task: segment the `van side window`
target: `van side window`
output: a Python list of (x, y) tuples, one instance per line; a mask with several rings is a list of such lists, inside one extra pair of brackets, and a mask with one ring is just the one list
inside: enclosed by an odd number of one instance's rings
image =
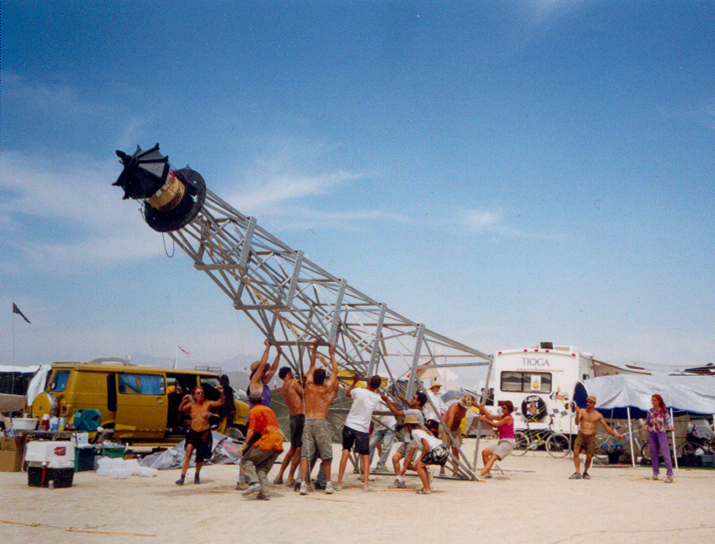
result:
[(501, 382), (500, 387), (502, 391), (509, 392), (544, 393), (550, 393), (552, 388), (552, 375), (549, 373), (527, 372), (501, 372)]
[(63, 370), (61, 371), (56, 371), (49, 386), (49, 390), (53, 392), (62, 392), (65, 390), (70, 373), (70, 370)]
[(165, 391), (164, 380), (162, 375), (130, 374), (122, 373), (118, 375), (118, 387), (120, 395), (121, 394), (163, 395)]

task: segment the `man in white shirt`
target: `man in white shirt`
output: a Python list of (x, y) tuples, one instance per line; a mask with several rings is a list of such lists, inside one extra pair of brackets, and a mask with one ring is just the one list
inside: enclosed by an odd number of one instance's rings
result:
[(356, 375), (351, 385), (346, 392), (346, 396), (352, 398), (353, 402), (343, 428), (342, 445), (343, 447), (336, 490), (341, 490), (343, 477), (351, 449), (355, 446), (356, 453), (361, 456), (364, 479), (363, 491), (375, 491), (369, 485), (369, 429), (373, 412), (380, 401), (380, 397), (376, 392), (381, 384), (381, 379), (378, 375), (370, 377), (367, 382), (367, 389), (354, 389), (359, 379)]

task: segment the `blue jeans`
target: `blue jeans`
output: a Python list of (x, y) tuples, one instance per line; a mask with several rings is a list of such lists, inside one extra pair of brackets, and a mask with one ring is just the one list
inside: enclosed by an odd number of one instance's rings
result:
[(380, 428), (382, 429), (373, 430), (370, 440), (369, 447), (370, 461), (372, 462), (373, 453), (378, 443), (382, 442), (382, 453), (380, 459), (378, 460), (377, 467), (381, 468), (385, 468), (395, 437), (394, 433), (392, 430), (385, 428)]
[(659, 464), (660, 466), (659, 455), (662, 457), (665, 462), (667, 475), (672, 476), (673, 474), (672, 463), (667, 435), (665, 432), (649, 432), (649, 442), (653, 474), (658, 475), (659, 473)]

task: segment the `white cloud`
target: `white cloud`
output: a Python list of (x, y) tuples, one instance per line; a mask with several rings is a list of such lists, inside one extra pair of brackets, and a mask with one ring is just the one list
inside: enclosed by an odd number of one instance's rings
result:
[(65, 84), (59, 83), (50, 84), (31, 81), (15, 73), (3, 70), (0, 75), (4, 99), (12, 99), (22, 103), (24, 107), (51, 113), (60, 112), (83, 115), (106, 115), (114, 111), (113, 107), (107, 104), (90, 101), (79, 96), (75, 88)]
[(536, 239), (549, 240), (558, 239), (558, 235), (533, 232), (515, 227), (507, 222), (502, 211), (472, 210), (467, 209), (459, 211), (458, 215), (461, 219), (468, 232), (476, 234), (491, 234), (506, 238)]
[(147, 257), (163, 251), (154, 234), (145, 224), (139, 213), (131, 213), (138, 210), (138, 203), (121, 202), (121, 190), (111, 185), (116, 177), (118, 169), (113, 161), (96, 162), (83, 156), (41, 157), (12, 152), (0, 154), (0, 190), (4, 196), (0, 204), (0, 223), (7, 228), (0, 231), (0, 244), (6, 255), (18, 255), (20, 260), (5, 259), (2, 266), (4, 272), (18, 271), (28, 266), (35, 269), (68, 271), (75, 267), (99, 266)]
[(490, 231), (500, 226), (502, 223), (501, 213), (497, 212), (477, 211), (467, 211), (465, 219), (467, 228), (473, 232), (481, 232)]

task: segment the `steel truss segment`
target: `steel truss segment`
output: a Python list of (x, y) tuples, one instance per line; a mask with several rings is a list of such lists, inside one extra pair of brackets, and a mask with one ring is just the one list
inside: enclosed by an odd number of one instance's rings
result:
[[(438, 367), (488, 365), (492, 358), (479, 351), (437, 334), (365, 295), (347, 282), (332, 275), (305, 257), (303, 252), (292, 249), (259, 226), (255, 220), (242, 214), (208, 190), (204, 207), (190, 224), (170, 234), (177, 244), (194, 262), (195, 268), (207, 274), (232, 300), (235, 308), (240, 311), (266, 336), (284, 348), (284, 356), (298, 376), (307, 368), (309, 348), (314, 337), (336, 341), (336, 352), (340, 368), (364, 375), (382, 372), (394, 380), (404, 378), (409, 372), (413, 387), (417, 368), (431, 361)], [(327, 348), (321, 346), (318, 353), (327, 366)]]

